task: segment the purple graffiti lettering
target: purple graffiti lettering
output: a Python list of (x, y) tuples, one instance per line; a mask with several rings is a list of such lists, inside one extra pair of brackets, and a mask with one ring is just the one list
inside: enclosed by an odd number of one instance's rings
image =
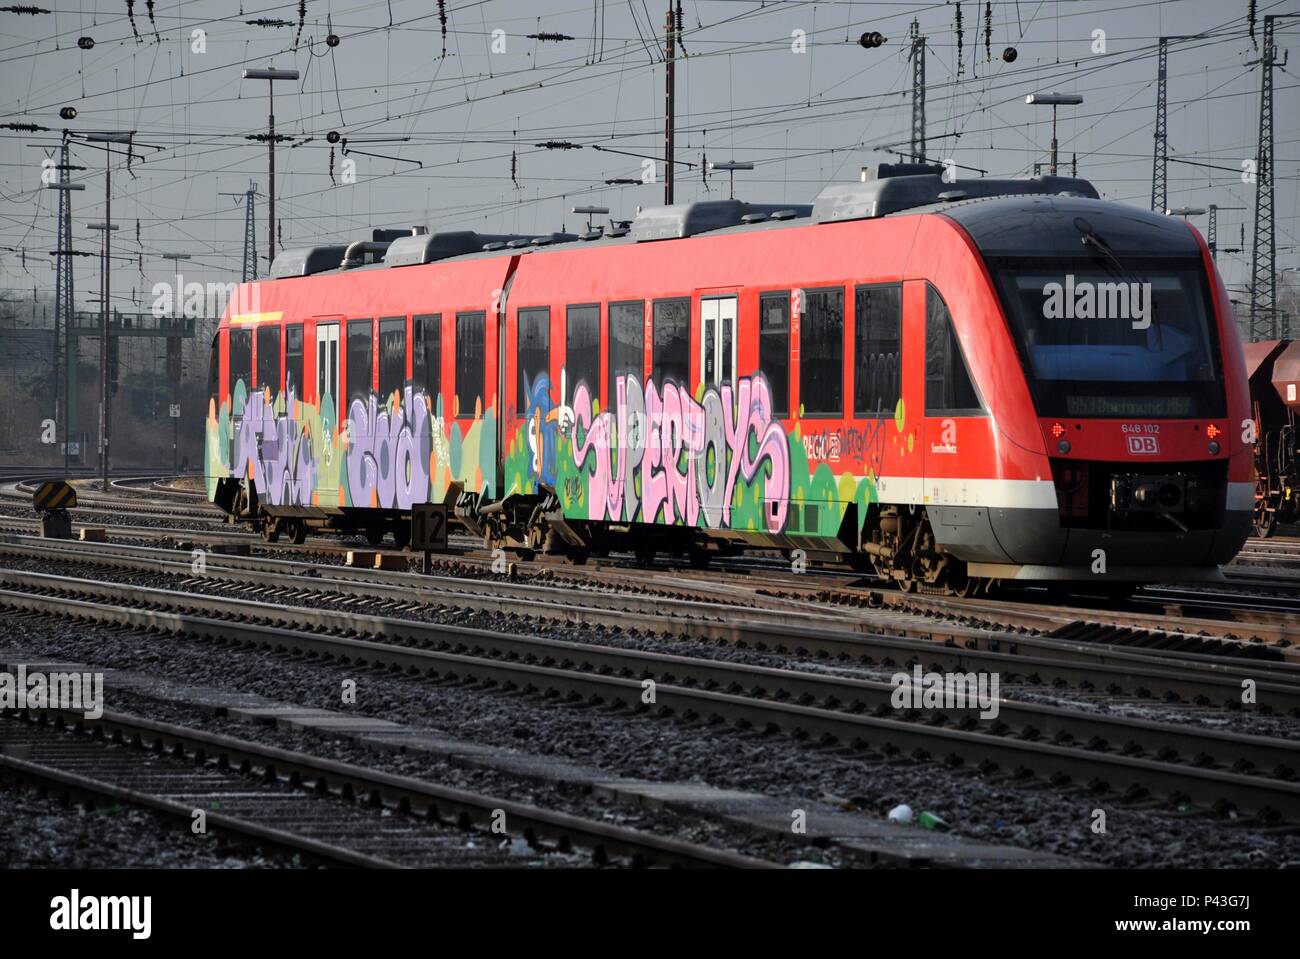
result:
[(236, 436), (232, 474), (251, 478), (259, 497), (272, 506), (309, 504), (316, 475), (310, 440), (305, 427), (298, 418), (298, 402), (294, 391), (290, 390), (286, 396), (285, 415), (276, 416), (273, 404), (267, 402), (262, 390), (248, 396)]
[(349, 416), (347, 463), (349, 489), (353, 505), (405, 509), (428, 500), (429, 487), (428, 464), (432, 441), (428, 412), (423, 393), (414, 392), (409, 385), (404, 391), (402, 404), (392, 410), (379, 408), (378, 398), (372, 394), (365, 400), (358, 398), (351, 404)]

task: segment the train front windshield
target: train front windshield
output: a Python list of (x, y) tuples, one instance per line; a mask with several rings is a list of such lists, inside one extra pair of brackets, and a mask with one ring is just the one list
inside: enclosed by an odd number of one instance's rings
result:
[(1117, 266), (1092, 258), (1076, 262), (1023, 260), (994, 264), (994, 275), (1040, 415), (1071, 417), (1205, 417), (1225, 415), (1219, 353), (1203, 270), (1199, 262), (1126, 260)]

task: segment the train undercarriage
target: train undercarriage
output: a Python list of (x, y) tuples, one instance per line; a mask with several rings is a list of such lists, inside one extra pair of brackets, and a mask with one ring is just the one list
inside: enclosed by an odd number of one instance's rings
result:
[[(544, 488), (538, 494), (513, 494), (499, 501), (481, 502), (479, 494), (453, 485), (446, 497), (448, 526), (481, 541), (486, 550), (507, 552), (526, 562), (547, 555), (581, 566), (591, 557), (630, 552), (639, 566), (651, 566), (659, 556), (687, 560), (693, 568), (706, 569), (714, 560), (746, 553), (781, 556), (797, 572), (811, 566), (850, 569), (909, 593), (969, 597), (992, 594), (1011, 584), (1044, 586), (1049, 595), (1081, 588), (1114, 599), (1124, 599), (1143, 583), (1169, 579), (1203, 580), (1219, 578), (1217, 566), (1124, 570), (1115, 575), (1094, 575), (1098, 570), (1058, 564), (1057, 568), (966, 560), (939, 540), (929, 507), (903, 504), (872, 504), (860, 521), (856, 504), (848, 507), (834, 538), (705, 529), (678, 525), (596, 522), (566, 517), (555, 492)], [(411, 511), (374, 509), (325, 511), (314, 508), (265, 506), (250, 481), (221, 480), (214, 502), (225, 510), (228, 522), (248, 525), (269, 542), (285, 539), (301, 545), (310, 533), (361, 536), (375, 548), (387, 541), (400, 550), (412, 544), (413, 516)]]
[[(545, 489), (539, 494), (513, 494), (499, 501), (481, 503), (478, 494), (455, 487), (447, 492), (451, 527), (482, 541), (485, 549), (506, 551), (527, 562), (541, 556), (559, 557), (578, 566), (586, 563), (590, 557), (629, 552), (640, 566), (651, 566), (659, 556), (687, 559), (693, 568), (706, 569), (714, 560), (756, 551), (783, 556), (797, 570), (812, 565), (851, 569), (896, 585), (901, 591), (971, 597), (992, 589), (996, 579), (968, 575), (966, 563), (938, 544), (926, 508), (875, 504), (859, 526), (856, 506), (850, 506), (834, 541), (804, 536), (779, 537), (660, 524), (595, 522), (565, 517), (556, 492)], [(272, 544), (282, 539), (300, 546), (310, 533), (361, 536), (375, 548), (389, 541), (396, 549), (407, 549), (412, 540), (412, 513), (400, 510), (350, 509), (328, 512), (306, 507), (269, 507), (261, 502), (251, 481), (220, 480), (214, 503), (224, 510), (229, 523), (246, 525)]]

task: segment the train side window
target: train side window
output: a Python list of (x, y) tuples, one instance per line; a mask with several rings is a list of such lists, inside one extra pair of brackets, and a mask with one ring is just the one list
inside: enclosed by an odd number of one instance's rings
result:
[(644, 335), (645, 329), (643, 301), (611, 303), (608, 309), (609, 319), (609, 379), (611, 408), (616, 401), (618, 376), (632, 374), (639, 384), (643, 380), (644, 360)]
[(257, 387), (260, 391), (270, 386), (272, 401), (280, 389), (280, 330), (278, 326), (269, 325), (260, 327), (256, 330), (257, 344)]
[(350, 411), (352, 401), (360, 399), (364, 403), (368, 401), (371, 391), (373, 362), (372, 339), (372, 319), (347, 321), (346, 368), (346, 392), (347, 402), (343, 409)]
[(537, 388), (540, 378), (545, 374), (549, 388), (550, 353), (549, 349), (550, 315), (549, 307), (519, 309), (517, 316), (517, 334), (519, 386), (516, 401), (516, 406), (521, 415), (529, 409), (531, 396)]
[(454, 415), (466, 418), (481, 417), (485, 378), (485, 337), (486, 315), (483, 311), (457, 313), (456, 320), (456, 355), (455, 384), (457, 408)]
[(901, 394), (902, 289), (899, 284), (857, 286), (855, 293), (854, 414), (860, 417), (894, 417)]
[(406, 322), (404, 317), (382, 317), (379, 322), (379, 395), (381, 405), (386, 403), (394, 392), (400, 393), (405, 383), (406, 333)]
[(771, 394), (774, 418), (789, 416), (790, 295), (788, 291), (763, 294), (760, 298), (760, 315), (759, 370), (767, 381)]
[(652, 379), (660, 390), (667, 381), (671, 380), (681, 385), (686, 385), (689, 379), (690, 347), (689, 313), (690, 303), (688, 298), (655, 301), (653, 305), (652, 330)]
[(578, 384), (585, 383), (592, 400), (599, 400), (601, 394), (600, 333), (600, 305), (568, 306), (566, 324), (565, 364), (568, 395), (565, 400), (570, 407)]
[(228, 358), (229, 380), (228, 385), (233, 399), (237, 381), (243, 381), (246, 393), (251, 391), (252, 341), (252, 331), (247, 329), (231, 329), (229, 333)]
[(297, 399), (303, 399), (304, 326), (300, 323), (285, 325), (285, 389), (286, 397), (291, 391)]
[(805, 307), (800, 319), (800, 393), (803, 415), (814, 417), (843, 416), (844, 288), (804, 290)]
[(220, 332), (214, 334), (211, 347), (208, 383), (208, 394), (215, 402), (219, 402), (218, 392), (219, 388)]
[(949, 310), (937, 290), (927, 282), (926, 299), (926, 378), (925, 401), (927, 414), (954, 413), (983, 414), (985, 410), (971, 378)]
[(413, 352), (413, 380), (417, 389), (421, 389), (429, 400), (434, 414), (438, 415), (438, 403), (441, 386), (441, 314), (414, 315), (412, 322)]

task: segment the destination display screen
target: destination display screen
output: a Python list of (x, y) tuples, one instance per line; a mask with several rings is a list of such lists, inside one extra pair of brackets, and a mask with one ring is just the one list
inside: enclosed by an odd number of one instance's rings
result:
[(1189, 418), (1196, 415), (1193, 397), (1186, 395), (1160, 396), (1133, 396), (1085, 395), (1065, 393), (1066, 412), (1069, 416), (1078, 417), (1119, 418), (1123, 417), (1142, 418)]

